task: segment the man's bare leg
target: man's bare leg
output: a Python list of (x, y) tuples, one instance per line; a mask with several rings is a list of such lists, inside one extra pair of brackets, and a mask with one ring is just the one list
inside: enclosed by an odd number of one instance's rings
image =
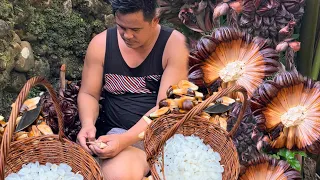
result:
[(146, 160), (146, 156), (145, 152), (137, 148), (133, 147), (130, 146), (121, 152), (115, 157), (111, 159), (105, 160), (104, 160), (100, 163), (104, 176), (105, 180), (141, 180), (147, 175), (149, 171), (149, 167), (147, 162)]

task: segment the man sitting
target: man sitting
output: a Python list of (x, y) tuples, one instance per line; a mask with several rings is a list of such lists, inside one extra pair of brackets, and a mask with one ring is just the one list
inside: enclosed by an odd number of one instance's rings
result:
[[(114, 13), (117, 26), (109, 29), (95, 36), (91, 41), (88, 47), (85, 59), (82, 77), (82, 84), (78, 97), (79, 111), (82, 128), (78, 135), (78, 142), (84, 149), (102, 159), (101, 165), (105, 180), (142, 180), (150, 170), (138, 135), (147, 128), (147, 124), (142, 117), (147, 116), (158, 108), (158, 102), (166, 97), (166, 91), (170, 85), (176, 84), (183, 79), (187, 79), (188, 59), (189, 54), (184, 36), (175, 30), (159, 25), (159, 21), (155, 15), (156, 7), (156, 0), (110, 0)], [(87, 145), (85, 141), (94, 141), (96, 136), (96, 122), (99, 112), (99, 99), (101, 95), (106, 99), (103, 105), (105, 120), (103, 127), (104, 132), (98, 132), (98, 134), (104, 134), (97, 139), (109, 145), (102, 149), (94, 145)], [(103, 87), (103, 94), (100, 93)]]

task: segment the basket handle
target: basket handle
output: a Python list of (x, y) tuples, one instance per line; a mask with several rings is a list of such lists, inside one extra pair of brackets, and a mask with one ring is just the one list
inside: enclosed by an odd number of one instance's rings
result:
[(244, 101), (241, 108), (238, 118), (234, 126), (227, 136), (231, 137), (234, 135), (240, 124), (247, 107), (248, 101), (247, 102), (248, 97), (247, 92), (245, 88), (239, 85), (235, 85), (230, 87), (229, 87), (222, 90), (211, 96), (201, 103), (196, 106), (192, 109), (177, 123), (173, 126), (161, 140), (156, 149), (160, 149), (170, 137), (172, 137), (175, 133), (184, 123), (186, 121), (193, 118), (194, 116), (205, 109), (209, 104), (222, 97), (232, 92), (240, 92), (242, 93), (244, 97)]
[(37, 85), (42, 85), (46, 88), (50, 95), (52, 99), (55, 109), (57, 113), (59, 129), (59, 140), (63, 142), (63, 138), (65, 137), (63, 130), (63, 116), (59, 103), (57, 96), (52, 86), (45, 78), (41, 77), (34, 77), (27, 81), (26, 83), (20, 92), (13, 106), (7, 126), (7, 127), (4, 133), (3, 138), (1, 145), (0, 164), (0, 179), (4, 179), (4, 165), (5, 167), (7, 153), (9, 152), (10, 145), (15, 127), (15, 123), (21, 107), (28, 94), (32, 87), (36, 86)]

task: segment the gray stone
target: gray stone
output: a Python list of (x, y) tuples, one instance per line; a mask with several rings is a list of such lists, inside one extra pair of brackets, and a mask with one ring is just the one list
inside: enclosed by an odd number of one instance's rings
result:
[(0, 92), (4, 90), (2, 89), (5, 89), (10, 79), (10, 73), (6, 72), (8, 71), (4, 71), (0, 73)]
[(37, 59), (36, 58), (35, 63), (34, 69), (33, 67), (27, 74), (28, 79), (33, 78), (31, 77), (39, 76), (44, 77), (48, 79), (49, 79), (50, 75), (50, 66), (47, 59), (41, 60), (43, 59)]
[(105, 20), (104, 24), (105, 23), (106, 28), (109, 28), (114, 26), (115, 24), (115, 19), (113, 14), (108, 14), (110, 15), (105, 15), (104, 20)]
[(5, 52), (8, 48), (9, 45), (8, 42), (3, 39), (0, 39), (0, 53), (3, 52)]
[(11, 70), (12, 70), (14, 66), (14, 61), (15, 63), (14, 59), (15, 57), (14, 50), (12, 48), (8, 48), (8, 50), (2, 53), (0, 53), (0, 72), (3, 71), (11, 72)]
[(11, 33), (10, 31), (11, 31), (10, 27), (7, 22), (1, 19), (0, 20), (0, 39), (5, 37)]
[(110, 5), (109, 5), (101, 0), (73, 0), (74, 6), (77, 6), (82, 12), (96, 16), (100, 16), (102, 14), (109, 14), (112, 12), (111, 9)]
[(6, 91), (14, 93), (16, 93), (20, 92), (22, 88), (27, 81), (26, 76), (24, 73), (20, 73), (15, 71), (12, 71), (10, 74), (10, 79), (5, 90)]
[(20, 52), (18, 60), (16, 61), (15, 70), (19, 72), (27, 72), (34, 67), (35, 63), (34, 62), (34, 58), (33, 51), (29, 42), (25, 41), (22, 41), (21, 44), (21, 52)]
[(13, 34), (13, 38), (12, 42), (15, 43), (21, 44), (21, 40), (19, 36), (14, 32)]
[(12, 43), (11, 44), (12, 49), (13, 47), (15, 57), (21, 52), (22, 48), (20, 44), (15, 42), (14, 42)]
[(72, 0), (67, 0), (63, 3), (63, 7), (64, 9), (66, 14), (68, 14), (72, 13)]

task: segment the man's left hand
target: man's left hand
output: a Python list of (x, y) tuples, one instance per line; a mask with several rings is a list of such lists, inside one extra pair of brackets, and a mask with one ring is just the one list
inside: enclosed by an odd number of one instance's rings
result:
[(118, 154), (124, 149), (126, 148), (123, 144), (123, 138), (124, 138), (122, 134), (111, 134), (113, 135), (108, 135), (100, 136), (97, 140), (106, 144), (108, 146), (102, 149), (100, 148), (96, 145), (90, 145), (89, 147), (93, 152), (95, 154), (101, 159), (106, 159), (115, 157)]

